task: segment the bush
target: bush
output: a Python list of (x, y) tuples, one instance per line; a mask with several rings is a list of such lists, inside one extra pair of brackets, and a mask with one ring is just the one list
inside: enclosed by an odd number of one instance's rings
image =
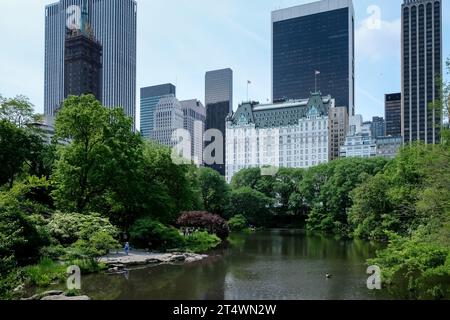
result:
[(390, 233), (391, 241), (388, 248), (377, 253), (377, 258), (370, 260), (369, 263), (380, 266), (383, 272), (383, 279), (389, 286), (391, 290), (399, 290), (399, 292), (408, 292), (411, 296), (408, 298), (421, 299), (450, 299), (450, 252), (448, 248), (423, 242), (423, 240), (404, 238)]
[(250, 224), (257, 226), (266, 226), (270, 220), (271, 214), (271, 209), (274, 203), (274, 199), (268, 197), (264, 194), (249, 187), (243, 187), (236, 190), (233, 190), (230, 195), (230, 201), (227, 208), (228, 218), (240, 214), (241, 214), (247, 219)]
[(50, 285), (56, 281), (63, 281), (66, 277), (66, 266), (62, 264), (57, 263), (52, 260), (48, 258), (41, 258), (40, 262), (36, 265), (28, 266), (23, 268), (24, 275), (26, 279), (29, 284), (34, 285), (41, 287), (46, 287)]
[(80, 240), (84, 240), (88, 241), (95, 233), (101, 232), (108, 235), (113, 238), (117, 237), (119, 231), (110, 222), (108, 218), (105, 218), (96, 213), (85, 214), (71, 213), (64, 213), (57, 212), (53, 216), (48, 226), (49, 231), (51, 236), (64, 246), (68, 246)]
[(71, 248), (74, 249), (71, 253), (71, 258), (82, 258), (95, 259), (107, 255), (111, 249), (115, 249), (119, 247), (119, 243), (107, 232), (103, 230), (94, 233), (90, 235), (87, 239), (83, 238), (79, 239)]
[(191, 235), (186, 238), (186, 250), (196, 253), (202, 253), (215, 248), (221, 243), (221, 239), (215, 235), (212, 235), (205, 231), (196, 231)]
[(10, 257), (21, 265), (35, 262), (39, 256), (39, 252), (41, 248), (49, 243), (47, 236), (43, 230), (37, 226), (33, 218), (23, 213), (19, 208), (14, 205), (9, 206), (4, 206), (0, 207), (0, 257)]
[(231, 231), (235, 231), (237, 232), (245, 230), (247, 227), (247, 219), (242, 215), (235, 215), (237, 216), (233, 216), (228, 222), (228, 225)]
[(212, 214), (207, 212), (184, 212), (177, 221), (177, 225), (181, 227), (196, 228), (205, 231), (212, 234), (216, 234), (219, 238), (223, 239), (227, 238), (229, 234), (229, 230), (228, 225), (226, 220), (217, 215)]
[(168, 227), (157, 221), (155, 221), (150, 218), (141, 218), (134, 223), (130, 230), (130, 240), (133, 245), (139, 248), (160, 249), (164, 250), (183, 247), (184, 243), (184, 239), (178, 230), (172, 227)]

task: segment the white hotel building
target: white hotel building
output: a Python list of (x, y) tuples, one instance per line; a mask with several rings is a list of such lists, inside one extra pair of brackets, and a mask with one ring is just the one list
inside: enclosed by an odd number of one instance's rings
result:
[(242, 169), (257, 167), (263, 168), (267, 167), (306, 168), (329, 162), (329, 109), (335, 107), (335, 100), (328, 96), (322, 97), (319, 92), (311, 95), (309, 99), (284, 101), (279, 103), (263, 105), (255, 102), (244, 103), (240, 105), (237, 111), (227, 117), (226, 126), (226, 178), (229, 183), (233, 176)]

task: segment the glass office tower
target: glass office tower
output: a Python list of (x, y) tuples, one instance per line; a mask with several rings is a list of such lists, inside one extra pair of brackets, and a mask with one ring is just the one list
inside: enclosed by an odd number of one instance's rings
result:
[[(206, 126), (205, 130), (216, 129), (222, 133), (223, 139), (223, 159), (220, 159), (220, 163), (209, 165), (210, 167), (218, 172), (223, 176), (225, 176), (225, 161), (226, 157), (225, 150), (226, 126), (226, 117), (232, 112), (233, 106), (233, 71), (230, 69), (221, 69), (223, 70), (208, 71), (205, 76), (205, 94), (206, 116)], [(205, 141), (205, 148), (210, 144)]]
[[(89, 21), (95, 37), (102, 46), (103, 50), (102, 63), (102, 103), (109, 107), (122, 107), (127, 115), (135, 120), (136, 106), (136, 56), (137, 22), (137, 5), (135, 0), (86, 0), (89, 12)], [(71, 14), (66, 11), (72, 5), (82, 6), (83, 0), (61, 0), (45, 7), (45, 78), (44, 111), (46, 116), (54, 116), (64, 98), (64, 71), (65, 51), (64, 47), (67, 30), (66, 23)]]
[(442, 74), (442, 11), (441, 0), (405, 0), (402, 6), (402, 122), (402, 135), (406, 143), (419, 140), (431, 144), (440, 142), (440, 126), (442, 122), (442, 115), (441, 110), (432, 107), (432, 103), (441, 99), (441, 88), (440, 83)]
[(336, 100), (336, 106), (347, 106), (350, 116), (354, 115), (355, 98), (354, 93), (354, 12), (352, 0), (324, 0), (321, 1), (280, 10), (272, 12), (272, 97), (274, 101), (282, 99), (301, 99), (309, 96), (311, 92), (316, 91), (316, 73), (321, 72), (317, 76), (317, 90), (326, 95), (331, 94)]
[(386, 129), (385, 136), (401, 136), (401, 105), (401, 93), (395, 93), (391, 94), (385, 94), (385, 109)]

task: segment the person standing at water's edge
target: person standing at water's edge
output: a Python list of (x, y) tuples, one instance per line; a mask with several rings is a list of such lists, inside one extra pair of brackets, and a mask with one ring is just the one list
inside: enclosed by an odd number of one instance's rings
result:
[(129, 255), (129, 251), (130, 247), (129, 246), (129, 242), (126, 242), (125, 245), (124, 250), (126, 255)]

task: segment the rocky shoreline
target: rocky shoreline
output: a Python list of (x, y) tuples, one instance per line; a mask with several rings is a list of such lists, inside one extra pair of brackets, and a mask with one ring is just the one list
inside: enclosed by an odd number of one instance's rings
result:
[(190, 263), (203, 260), (209, 256), (205, 255), (190, 253), (182, 253), (178, 252), (168, 253), (151, 253), (144, 251), (133, 251), (127, 255), (124, 253), (109, 254), (108, 256), (102, 257), (98, 262), (103, 263), (108, 267), (108, 272), (112, 273), (119, 272), (124, 269), (132, 267), (163, 264), (174, 263)]
[(34, 295), (31, 297), (27, 298), (23, 298), (20, 300), (25, 301), (33, 301), (37, 300), (46, 301), (87, 301), (91, 300), (88, 296), (82, 295), (84, 296), (66, 296), (63, 291), (53, 290)]

